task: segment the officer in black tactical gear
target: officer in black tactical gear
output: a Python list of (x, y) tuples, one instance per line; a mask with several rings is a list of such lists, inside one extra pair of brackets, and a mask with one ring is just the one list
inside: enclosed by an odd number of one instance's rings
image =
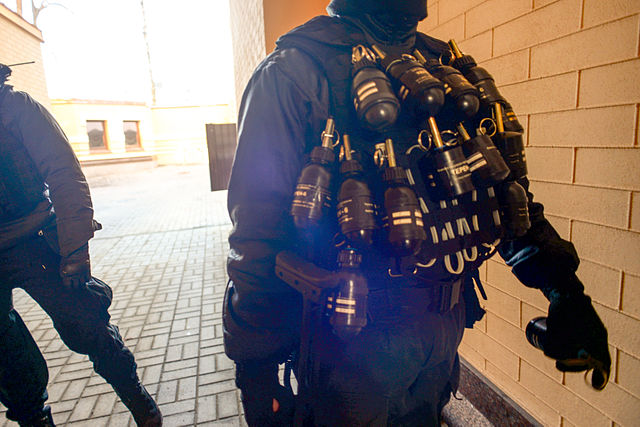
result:
[[(476, 86), (492, 82), (490, 75), (481, 73), (470, 58), (456, 60), (457, 47), (417, 32), (417, 23), (427, 16), (426, 0), (332, 0), (327, 8), (329, 15), (315, 18), (281, 37), (275, 50), (257, 67), (244, 93), (238, 121), (239, 140), (229, 186), (228, 209), (234, 226), (230, 236), (229, 281), (223, 307), (225, 353), (236, 362), (236, 384), (241, 390), (245, 416), (250, 426), (275, 425), (439, 425), (442, 409), (458, 386), (459, 364), (457, 349), (465, 329), (484, 316), (474, 289), (481, 286), (477, 268), (497, 250), (524, 285), (541, 289), (550, 301), (544, 349), (561, 370), (584, 370), (598, 366), (601, 377), (593, 387), (604, 387), (610, 366), (606, 331), (576, 275), (579, 259), (571, 243), (561, 239), (543, 215), (543, 208), (528, 191), (521, 129), (509, 104), (497, 93), (482, 96)], [(296, 396), (278, 381), (278, 364), (295, 368), (299, 388)], [(485, 135), (483, 119), (491, 119), (494, 136)], [(447, 134), (456, 134), (455, 140), (444, 140)]]
[(0, 401), (8, 408), (7, 417), (23, 426), (54, 426), (50, 407), (43, 404), (47, 399), (48, 370), (44, 358), (12, 303), (12, 288), (21, 287), (46, 311), (65, 344), (75, 352), (88, 355), (96, 370), (114, 389), (140, 426), (162, 426), (162, 416), (156, 404), (139, 380), (133, 355), (124, 344), (117, 327), (109, 322), (108, 308), (112, 299), (112, 291), (106, 283), (91, 277), (88, 241), (101, 226), (93, 220), (93, 210), (88, 186), (77, 159), (65, 135), (55, 120), (44, 107), (24, 92), (16, 91), (5, 82), (12, 70), (0, 63)]

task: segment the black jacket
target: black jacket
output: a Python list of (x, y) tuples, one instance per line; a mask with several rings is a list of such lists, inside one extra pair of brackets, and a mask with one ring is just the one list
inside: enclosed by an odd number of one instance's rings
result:
[(249, 82), (241, 103), (238, 125), (238, 144), (229, 185), (228, 208), (233, 224), (233, 229), (229, 238), (230, 250), (227, 267), (230, 279), (225, 300), (225, 344), (227, 353), (233, 360), (254, 359), (284, 359), (294, 347), (299, 328), (300, 306), (298, 293), (276, 277), (274, 271), (275, 255), (290, 245), (294, 235), (293, 225), (289, 210), (298, 175), (303, 165), (306, 146), (319, 138), (328, 114), (328, 84), (308, 56), (296, 50), (278, 50), (263, 61)]
[[(7, 222), (0, 222), (0, 249), (11, 246), (19, 239), (33, 233), (54, 219), (57, 226), (60, 254), (67, 255), (87, 243), (94, 233), (93, 211), (89, 188), (78, 161), (64, 133), (52, 115), (39, 103), (24, 92), (16, 91), (9, 85), (2, 85), (0, 89), (0, 125), (8, 137), (20, 142), (31, 160), (31, 166), (35, 170), (24, 167), (16, 173), (24, 177), (35, 178), (40, 181), (40, 188), (48, 187), (48, 198), (43, 196), (37, 205), (19, 217)], [(12, 185), (4, 196), (9, 202), (20, 198), (20, 185)], [(0, 177), (4, 180), (12, 179), (5, 168), (0, 173)], [(24, 179), (23, 182), (30, 182), (34, 179)], [(0, 144), (7, 144), (4, 140)]]

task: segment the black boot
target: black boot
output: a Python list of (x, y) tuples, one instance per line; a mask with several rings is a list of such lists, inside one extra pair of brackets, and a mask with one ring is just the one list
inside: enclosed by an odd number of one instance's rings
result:
[(123, 403), (129, 410), (133, 416), (137, 425), (141, 427), (158, 427), (162, 426), (162, 415), (157, 405), (154, 400), (149, 394), (143, 385), (139, 381), (134, 386), (117, 389), (116, 393), (121, 399)]
[(19, 422), (20, 427), (55, 427), (51, 412), (51, 409), (49, 405), (45, 405), (40, 412), (35, 416), (29, 420), (25, 422)]

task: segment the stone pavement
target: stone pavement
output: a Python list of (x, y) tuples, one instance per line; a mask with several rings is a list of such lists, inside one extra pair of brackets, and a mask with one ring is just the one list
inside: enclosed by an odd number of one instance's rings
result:
[[(104, 226), (90, 242), (93, 274), (110, 284), (115, 294), (110, 311), (114, 323), (118, 325), (128, 347), (133, 351), (139, 366), (138, 373), (151, 394), (156, 397), (163, 413), (166, 426), (247, 426), (240, 414), (239, 392), (235, 389), (233, 364), (222, 351), (221, 307), (226, 280), (225, 264), (230, 226), (226, 209), (226, 191), (210, 192), (207, 165), (169, 166), (148, 169), (118, 171), (112, 175), (92, 177), (88, 170), (96, 217)], [(134, 426), (131, 416), (107, 383), (94, 372), (88, 358), (71, 352), (61, 341), (45, 313), (21, 290), (15, 290), (14, 303), (46, 358), (50, 374), (48, 389), (55, 422), (61, 426)], [(463, 425), (490, 425), (477, 418), (469, 424), (468, 414), (474, 410), (452, 399)], [(1, 405), (0, 426), (17, 425), (5, 419)]]

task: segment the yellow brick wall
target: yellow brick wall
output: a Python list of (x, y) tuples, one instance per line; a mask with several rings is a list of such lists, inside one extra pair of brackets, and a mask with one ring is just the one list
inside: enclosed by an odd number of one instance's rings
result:
[(249, 0), (239, 1), (229, 0), (234, 61), (235, 86), (237, 107), (239, 106), (243, 92), (252, 73), (261, 60), (275, 48), (275, 42), (279, 36), (317, 15), (324, 14), (328, 0), (307, 0), (303, 1), (281, 0)]
[(546, 314), (547, 302), (538, 291), (524, 288), (499, 259), (492, 259), (480, 270), (489, 299), (485, 304), (487, 315), (475, 329), (467, 332), (460, 349), (462, 356), (541, 422), (551, 426), (640, 426), (640, 154), (639, 141), (640, 65), (639, 50), (640, 0), (429, 0), (429, 16), (420, 26), (421, 30), (445, 40), (455, 38), (463, 52), (470, 54), (492, 73), (526, 129), (527, 156), (533, 193), (546, 207), (545, 212), (560, 234), (574, 243), (581, 257), (578, 273), (608, 329), (613, 366), (610, 383), (603, 392), (595, 392), (587, 386), (580, 374), (563, 374), (555, 370), (554, 363), (526, 343), (524, 329), (531, 318)]
[(234, 61), (234, 67), (236, 98), (237, 106), (239, 106), (242, 94), (247, 83), (253, 71), (260, 61), (266, 56), (263, 0), (247, 0), (243, 1), (229, 0)]
[(36, 63), (12, 68), (12, 74), (7, 82), (17, 90), (25, 91), (46, 107), (50, 109), (50, 102), (48, 96), (41, 50), (42, 35), (39, 30), (2, 4), (0, 4), (0, 63), (11, 64), (32, 61)]
[(276, 46), (276, 41), (281, 35), (298, 26), (315, 16), (326, 14), (326, 7), (329, 0), (308, 0), (302, 1), (280, 0), (264, 0), (263, 4), (265, 33), (265, 43), (267, 52), (271, 52)]

